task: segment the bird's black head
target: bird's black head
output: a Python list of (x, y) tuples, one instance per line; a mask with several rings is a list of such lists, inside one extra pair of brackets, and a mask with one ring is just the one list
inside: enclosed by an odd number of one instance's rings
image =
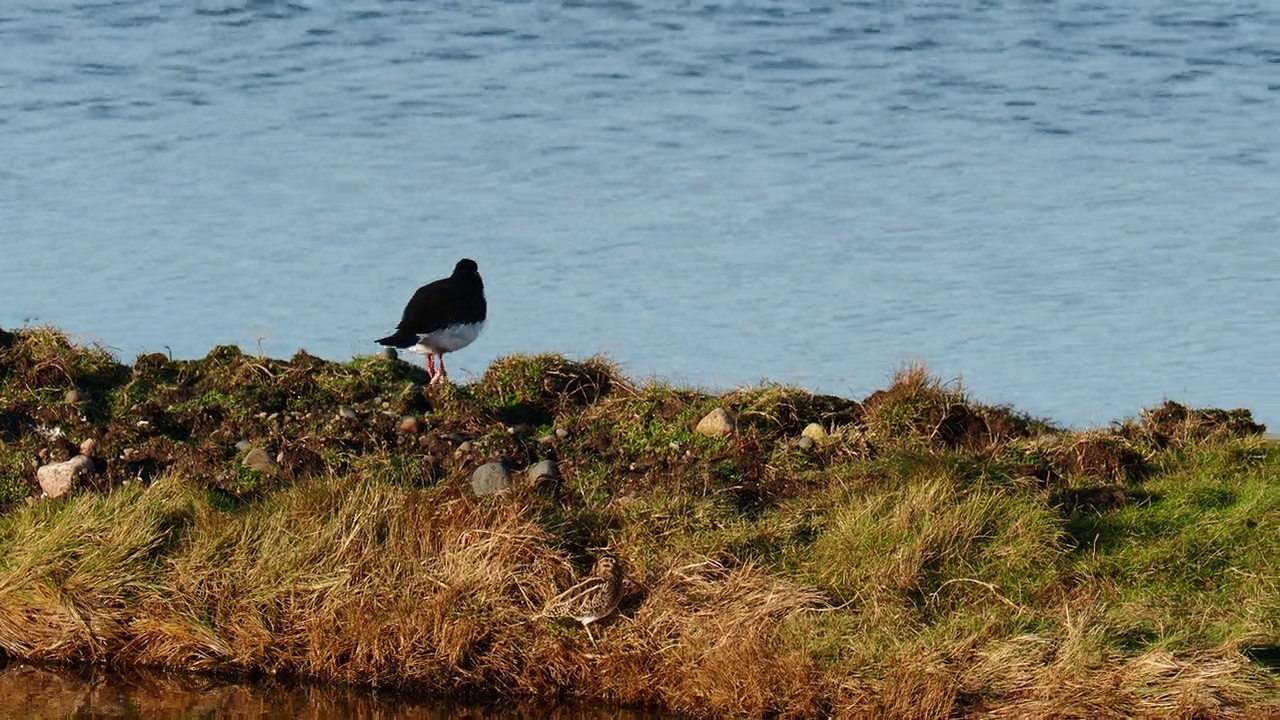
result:
[(453, 276), (469, 276), (478, 275), (478, 267), (476, 262), (470, 259), (464, 258), (457, 263), (453, 272)]

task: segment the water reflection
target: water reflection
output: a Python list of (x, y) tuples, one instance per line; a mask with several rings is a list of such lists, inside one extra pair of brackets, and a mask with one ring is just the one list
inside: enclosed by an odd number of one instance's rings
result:
[(476, 718), (541, 718), (563, 720), (606, 717), (627, 720), (676, 717), (666, 714), (612, 708), (598, 705), (516, 704), (463, 704), (336, 686), (231, 680), (130, 669), (110, 669), (94, 666), (59, 667), (13, 663), (0, 667), (0, 717), (29, 719), (170, 718), (328, 718), (452, 720)]

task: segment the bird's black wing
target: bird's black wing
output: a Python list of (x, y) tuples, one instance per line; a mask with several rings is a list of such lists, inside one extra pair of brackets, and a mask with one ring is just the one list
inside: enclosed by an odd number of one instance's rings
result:
[(486, 313), (483, 289), (464, 279), (451, 277), (435, 281), (418, 289), (406, 306), (397, 329), (420, 334), (429, 333), (451, 325), (484, 321)]

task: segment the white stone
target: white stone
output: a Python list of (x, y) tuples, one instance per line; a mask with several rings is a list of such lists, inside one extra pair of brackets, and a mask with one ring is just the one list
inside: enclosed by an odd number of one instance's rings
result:
[(701, 419), (695, 428), (695, 432), (703, 435), (715, 437), (723, 437), (735, 433), (737, 429), (737, 423), (733, 415), (723, 408), (716, 408)]
[(50, 464), (37, 468), (37, 478), (40, 486), (45, 495), (51, 498), (59, 498), (69, 493), (74, 487), (76, 479), (92, 471), (93, 463), (91, 459), (83, 455), (78, 455), (69, 460)]
[(815, 423), (809, 423), (802, 431), (801, 436), (810, 438), (815, 442), (820, 443), (828, 439), (828, 434), (821, 424)]

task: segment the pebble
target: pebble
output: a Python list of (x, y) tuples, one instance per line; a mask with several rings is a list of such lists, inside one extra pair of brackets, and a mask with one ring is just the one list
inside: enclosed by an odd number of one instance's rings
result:
[(550, 444), (556, 440), (556, 436), (553, 434), (549, 434), (541, 436), (537, 439), (537, 443), (545, 445)]
[(96, 440), (92, 438), (88, 438), (81, 442), (79, 449), (80, 455), (91, 458), (95, 456), (97, 449), (97, 444)]
[(802, 450), (808, 451), (814, 447), (815, 442), (812, 437), (805, 435), (800, 438), (797, 442), (797, 446)]
[(473, 446), (472, 441), (464, 441), (455, 449), (455, 454), (463, 454), (471, 451)]
[(802, 431), (801, 435), (810, 439), (814, 442), (822, 442), (828, 439), (828, 434), (821, 424), (817, 423), (809, 423)]
[(243, 459), (243, 463), (250, 468), (261, 473), (270, 475), (275, 473), (279, 468), (279, 463), (267, 451), (260, 448), (252, 448)]
[(235, 445), (237, 451), (242, 452), (247, 452), (253, 448), (253, 444), (246, 440), (239, 440)]
[(357, 412), (352, 408), (348, 406), (341, 406), (338, 411), (339, 416), (346, 419), (353, 420), (358, 418)]
[(472, 474), (471, 487), (475, 495), (480, 496), (500, 493), (507, 490), (511, 487), (510, 473), (503, 462), (488, 462), (477, 468)]
[(552, 459), (545, 459), (528, 468), (528, 477), (531, 483), (535, 485), (545, 480), (554, 480), (559, 478), (558, 468), (556, 462)]
[(569, 434), (568, 430), (564, 428), (558, 428), (555, 430), (555, 434), (558, 438), (563, 439), (567, 438)]
[(78, 389), (73, 388), (67, 391), (64, 397), (64, 403), (72, 405), (87, 405), (91, 400), (90, 396), (86, 393)]
[(74, 487), (76, 479), (90, 472), (93, 468), (93, 461), (88, 457), (80, 455), (69, 460), (61, 462), (48, 464), (38, 468), (37, 473), (38, 482), (45, 495), (51, 498), (59, 498), (69, 493)]
[(706, 436), (717, 437), (729, 436), (737, 431), (737, 423), (733, 415), (723, 408), (716, 408), (701, 419), (695, 428), (695, 432)]
[(397, 432), (404, 434), (417, 434), (419, 427), (419, 423), (415, 417), (406, 415), (400, 418), (397, 427)]

